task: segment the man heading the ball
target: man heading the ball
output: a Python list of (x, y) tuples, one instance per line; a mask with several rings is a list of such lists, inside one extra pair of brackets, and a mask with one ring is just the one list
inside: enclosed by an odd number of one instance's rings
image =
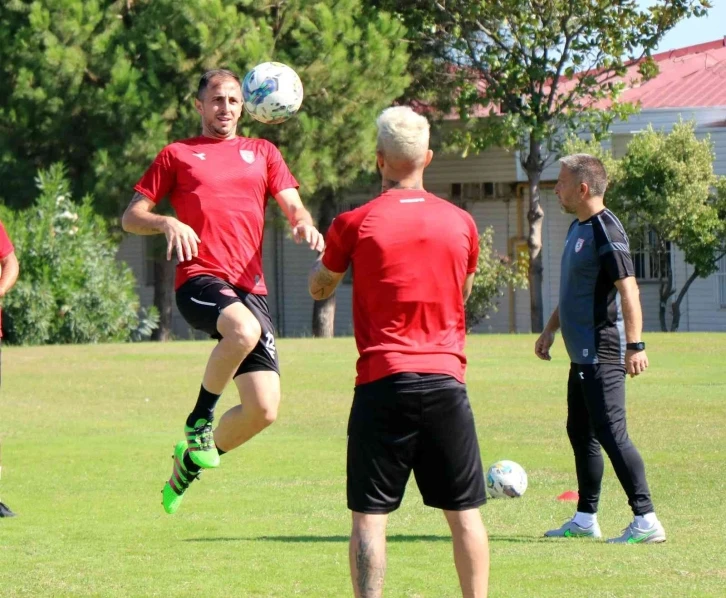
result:
[(464, 597), (470, 598), (487, 596), (489, 559), (487, 535), (478, 508), (487, 500), (477, 436), (464, 381), (466, 361), (464, 353), (465, 336), (464, 303), (471, 292), (479, 251), (477, 228), (470, 214), (423, 190), (423, 172), (431, 160), (428, 121), (406, 106), (386, 109), (378, 119), (377, 163), (383, 177), (382, 194), (371, 202), (335, 218), (328, 233), (326, 249), (310, 273), (309, 288), (315, 300), (331, 296), (348, 267), (352, 266), (354, 294), (354, 331), (359, 354), (355, 392), (348, 427), (347, 468), (347, 501), (353, 517), (349, 552), (351, 575), (356, 597), (381, 597), (386, 563), (386, 527), (388, 514), (398, 508), (412, 470), (426, 505), (443, 510), (453, 536), (454, 559)]
[(576, 516), (560, 527), (546, 532), (547, 537), (601, 537), (597, 514), (604, 466), (601, 447), (606, 451), (635, 516), (621, 536), (608, 540), (613, 543), (657, 543), (666, 541), (665, 531), (655, 514), (641, 456), (629, 437), (626, 424), (625, 399), (626, 373), (633, 377), (640, 375), (649, 365), (642, 339), (642, 312), (628, 238), (619, 220), (604, 204), (607, 176), (604, 166), (598, 158), (585, 154), (575, 154), (561, 159), (561, 168), (555, 191), (564, 210), (576, 216), (569, 229), (562, 258), (559, 303), (535, 345), (535, 353), (540, 359), (549, 360), (555, 333), (560, 328), (571, 363), (567, 388), (567, 432), (574, 452), (579, 494)]
[[(273, 326), (267, 305), (261, 253), (267, 196), (273, 195), (290, 223), (296, 242), (305, 242), (314, 250), (321, 251), (324, 243), (298, 193), (297, 183), (276, 147), (266, 140), (240, 137), (235, 131), (244, 105), (238, 76), (229, 70), (212, 70), (201, 76), (194, 105), (201, 118), (202, 135), (165, 146), (134, 188), (136, 192), (123, 216), (123, 230), (140, 235), (165, 234), (167, 241), (167, 259), (178, 258), (175, 287), (177, 307), (191, 327), (205, 332), (219, 341), (208, 359), (197, 401), (183, 428), (187, 439), (175, 445), (173, 473), (163, 489), (163, 506), (168, 513), (175, 513), (188, 486), (199, 475), (200, 469), (218, 467), (221, 455), (241, 445), (275, 421), (280, 399), (279, 365)], [(216, 403), (231, 378), (239, 390), (240, 404), (224, 413), (215, 430), (211, 431)], [(154, 206), (167, 195), (177, 217), (154, 214)]]

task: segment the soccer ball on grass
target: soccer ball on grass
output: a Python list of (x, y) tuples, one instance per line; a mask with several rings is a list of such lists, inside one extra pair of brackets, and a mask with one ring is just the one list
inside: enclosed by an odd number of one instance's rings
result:
[(525, 471), (520, 465), (515, 462), (507, 460), (502, 460), (493, 464), (488, 470), (486, 477), (486, 481), (487, 489), (492, 498), (513, 498), (520, 497), (525, 493), (528, 483), (527, 475)]
[(266, 124), (277, 124), (283, 122), (296, 114), (300, 107), (303, 99), (303, 87), (300, 79), (296, 72), (287, 65), (277, 62), (266, 62), (256, 66), (245, 75), (242, 84), (242, 93), (246, 112), (255, 119)]

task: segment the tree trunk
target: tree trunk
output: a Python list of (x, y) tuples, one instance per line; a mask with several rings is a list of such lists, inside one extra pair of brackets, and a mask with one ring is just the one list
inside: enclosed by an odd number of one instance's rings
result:
[[(315, 300), (313, 305), (312, 320), (312, 332), (314, 337), (319, 338), (332, 338), (334, 335), (334, 324), (336, 301), (334, 293), (331, 297), (323, 300)], [(321, 198), (318, 216), (318, 229), (322, 234), (326, 235), (331, 223), (335, 216), (337, 210), (336, 209), (335, 193), (332, 189), (328, 188), (321, 191)]]
[(673, 315), (670, 330), (672, 332), (677, 332), (680, 324), (681, 313), (680, 306), (691, 284), (699, 277), (699, 273), (697, 269), (694, 269), (693, 273), (689, 277), (678, 294), (678, 295), (672, 305), (672, 309)]
[(538, 333), (542, 332), (544, 324), (542, 289), (543, 277), (542, 242), (542, 231), (544, 212), (541, 206), (540, 195), (540, 181), (542, 172), (541, 143), (533, 138), (530, 138), (530, 151), (525, 165), (529, 186), (529, 209), (527, 215), (529, 225), (528, 236), (529, 262), (528, 278), (530, 292), (531, 332)]
[(161, 256), (157, 255), (154, 262), (154, 288), (153, 303), (157, 308), (160, 316), (159, 327), (152, 333), (151, 340), (158, 341), (167, 341), (171, 339), (172, 327), (173, 287), (175, 271), (175, 262), (167, 260), (165, 255)]
[(659, 305), (659, 320), (662, 333), (668, 331), (666, 319), (667, 306), (667, 302), (674, 292), (673, 288), (672, 273), (669, 272), (668, 276), (662, 279), (661, 278), (659, 294), (660, 298)]

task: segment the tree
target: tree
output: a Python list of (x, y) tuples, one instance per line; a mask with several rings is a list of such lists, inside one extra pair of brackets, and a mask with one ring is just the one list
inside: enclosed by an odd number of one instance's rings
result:
[[(628, 146), (626, 155), (620, 160), (611, 187), (606, 196), (608, 204), (621, 217), (635, 248), (642, 245), (648, 235), (652, 241), (649, 246), (660, 283), (659, 319), (662, 331), (677, 331), (680, 323), (682, 301), (696, 278), (706, 278), (718, 270), (718, 260), (726, 254), (726, 177), (715, 177), (713, 170), (713, 146), (709, 138), (698, 140), (694, 132), (694, 123), (679, 122), (670, 134), (649, 127), (645, 132), (636, 135)], [(677, 290), (674, 283), (670, 249), (676, 246), (683, 252), (685, 262), (693, 267), (693, 271)], [(667, 303), (672, 298), (672, 318), (667, 322)]]
[(504, 288), (508, 286), (515, 288), (526, 288), (527, 278), (527, 261), (516, 256), (515, 261), (511, 262), (508, 257), (499, 255), (493, 248), (494, 229), (488, 226), (479, 236), (479, 246), (480, 250), (472, 292), (465, 306), (466, 328), (468, 332), (482, 320), (498, 309), (498, 299), (502, 296)]
[(541, 231), (544, 214), (540, 200), (540, 178), (545, 167), (554, 156), (568, 131), (588, 131), (597, 137), (603, 135), (613, 120), (627, 118), (636, 108), (617, 101), (625, 86), (623, 78), (627, 71), (632, 79), (647, 79), (657, 73), (657, 66), (649, 57), (667, 31), (683, 18), (703, 15), (710, 6), (709, 0), (659, 0), (653, 7), (641, 10), (635, 0), (436, 0), (421, 2), (414, 0), (377, 0), (373, 6), (395, 11), (408, 28), (414, 50), (410, 71), (418, 73), (417, 82), (408, 91), (406, 96), (419, 99), (443, 116), (456, 113), (461, 121), (449, 138), (449, 143), (466, 154), (494, 145), (516, 150), (529, 183), (528, 242), (530, 259), (529, 278), (532, 332), (539, 332), (543, 329)]
[[(318, 3), (295, 19), (295, 26), (287, 28), (279, 39), (278, 46), (289, 64), (304, 65), (303, 75), (306, 81), (306, 108), (297, 120), (296, 127), (281, 128), (280, 144), (287, 149), (303, 190), (310, 193), (310, 203), (317, 208), (317, 225), (324, 235), (339, 209), (342, 196), (339, 192), (375, 169), (375, 120), (379, 113), (403, 93), (410, 82), (406, 69), (408, 58), (402, 25), (385, 12), (370, 13), (365, 10), (365, 2), (346, 0), (341, 2)], [(335, 299), (334, 295), (326, 300), (313, 302), (312, 329), (314, 336), (333, 337)]]
[[(251, 3), (244, 0), (115, 0), (49, 0), (29, 4), (12, 0), (0, 6), (0, 84), (13, 92), (0, 98), (0, 173), (16, 187), (1, 193), (7, 203), (29, 201), (33, 171), (51, 160), (65, 159), (76, 193), (92, 192), (95, 207), (103, 214), (116, 219), (132, 194), (132, 186), (162, 146), (173, 140), (198, 134), (199, 122), (192, 103), (199, 75), (209, 68), (228, 67), (242, 74), (261, 61), (276, 59), (294, 66), (303, 79), (306, 95), (300, 116), (274, 128), (245, 120), (240, 133), (265, 137), (278, 144), (301, 185), (303, 199), (317, 201), (351, 181), (360, 170), (373, 168), (368, 155), (374, 123), (370, 116), (403, 92), (407, 84), (405, 43), (401, 24), (385, 13), (373, 15), (363, 10), (362, 0), (292, 0), (282, 3)], [(157, 296), (161, 315), (169, 313), (171, 294), (164, 291), (174, 266), (158, 257)], [(168, 321), (163, 320), (160, 336), (168, 331)]]
[(5, 204), (14, 207), (28, 207), (37, 196), (34, 180), (38, 168), (45, 169), (58, 160), (65, 162), (74, 194), (81, 196), (91, 190), (87, 176), (96, 146), (122, 139), (114, 134), (117, 128), (113, 119), (107, 128), (93, 107), (100, 102), (97, 63), (105, 61), (113, 37), (123, 23), (112, 14), (118, 12), (113, 3), (96, 0), (49, 0), (31, 2), (11, 1), (0, 3), (0, 84), (4, 92), (0, 95), (0, 176), (4, 182), (0, 194)]
[(5, 334), (8, 341), (14, 344), (76, 343), (140, 340), (154, 329), (153, 315), (144, 314), (145, 320), (139, 328), (138, 301), (130, 268), (116, 261), (117, 246), (110, 236), (105, 220), (94, 213), (89, 196), (78, 203), (71, 200), (70, 187), (63, 165), (54, 164), (46, 171), (39, 171), (36, 181), (39, 193), (32, 207), (15, 212), (3, 207), (3, 218), (21, 264), (22, 275), (3, 305)]

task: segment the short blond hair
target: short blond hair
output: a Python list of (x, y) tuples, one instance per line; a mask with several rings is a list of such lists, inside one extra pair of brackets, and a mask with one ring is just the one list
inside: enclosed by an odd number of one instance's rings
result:
[(377, 150), (390, 160), (397, 160), (415, 163), (423, 161), (429, 148), (430, 126), (428, 120), (423, 116), (418, 114), (408, 106), (396, 106), (384, 110), (378, 118), (376, 122), (378, 130), (377, 141)]

